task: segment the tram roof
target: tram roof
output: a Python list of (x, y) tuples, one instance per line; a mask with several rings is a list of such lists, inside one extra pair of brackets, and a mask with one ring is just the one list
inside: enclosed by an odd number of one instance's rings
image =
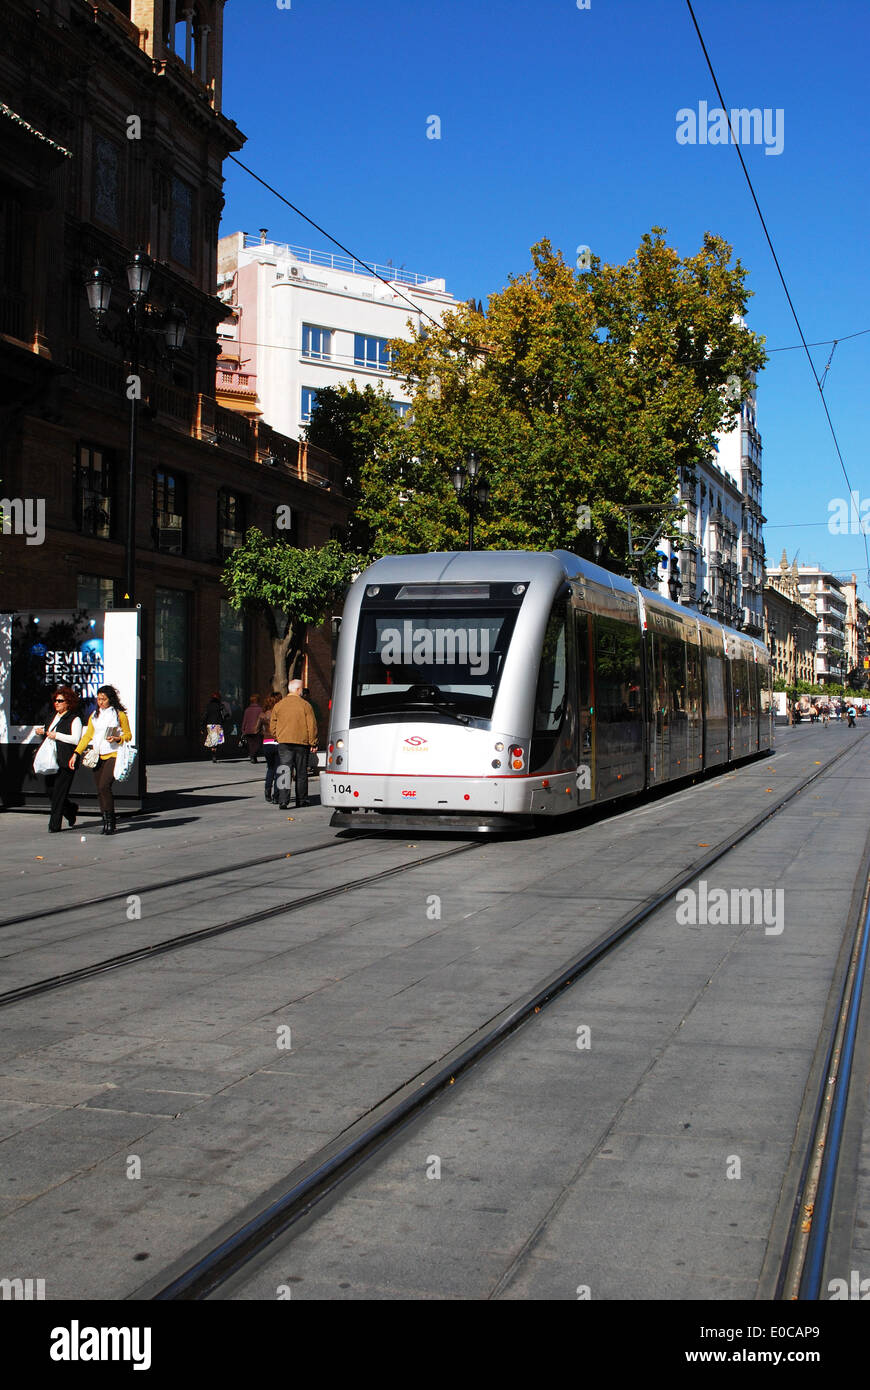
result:
[(399, 556), (387, 556), (375, 562), (365, 573), (366, 582), (397, 583), (413, 578), (416, 582), (470, 582), (524, 580), (549, 577), (554, 581), (560, 578), (595, 582), (621, 592), (634, 593), (634, 587), (628, 580), (566, 551), (543, 552), (493, 550), (489, 551), (438, 552)]

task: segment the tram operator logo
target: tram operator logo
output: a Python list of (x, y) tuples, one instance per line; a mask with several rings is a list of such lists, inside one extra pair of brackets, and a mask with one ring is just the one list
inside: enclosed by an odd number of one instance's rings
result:
[(415, 627), (411, 620), (404, 620), (401, 627), (385, 627), (378, 636), (381, 644), (380, 659), (385, 666), (467, 666), (474, 675), (485, 676), (489, 671), (490, 633), (488, 628), (445, 628)]

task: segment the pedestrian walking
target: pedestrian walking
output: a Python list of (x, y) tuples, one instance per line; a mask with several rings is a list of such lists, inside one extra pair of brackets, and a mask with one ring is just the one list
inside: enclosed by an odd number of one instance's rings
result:
[(267, 802), (277, 802), (276, 776), (278, 765), (278, 744), (270, 729), (272, 711), (282, 697), (272, 692), (265, 700), (258, 725), (258, 729), (262, 739), (262, 750), (266, 766), (264, 792)]
[(291, 779), (294, 772), (296, 780), (296, 806), (308, 806), (308, 757), (311, 750), (316, 750), (318, 733), (316, 720), (311, 706), (302, 696), (302, 681), (294, 680), (289, 683), (288, 694), (276, 704), (271, 713), (270, 729), (278, 744), (278, 788), (279, 806), (285, 810), (289, 804)]
[(825, 702), (820, 708), (821, 720), (823, 727), (827, 728), (829, 726), (830, 718), (830, 706)]
[(850, 703), (846, 710), (848, 722), (848, 727), (852, 728), (856, 727), (856, 709), (854, 703)]
[(79, 700), (77, 692), (71, 686), (60, 686), (53, 695), (54, 717), (48, 727), (40, 726), (34, 732), (44, 736), (46, 744), (53, 746), (56, 772), (47, 774), (47, 784), (51, 797), (51, 806), (48, 827), (49, 833), (56, 833), (62, 830), (63, 817), (68, 820), (70, 828), (74, 827), (79, 807), (69, 799), (69, 792), (76, 770), (69, 765), (68, 746), (75, 748), (82, 736), (82, 722), (79, 711)]
[(260, 697), (257, 692), (250, 696), (248, 705), (243, 713), (241, 727), (241, 733), (246, 742), (250, 762), (256, 764), (258, 754), (262, 745), (262, 736), (259, 725), (263, 712), (260, 702)]
[(225, 703), (221, 699), (220, 692), (212, 692), (201, 719), (201, 730), (204, 736), (204, 747), (211, 752), (213, 764), (218, 762), (218, 749), (225, 742), (224, 721), (224, 713)]
[[(115, 809), (112, 786), (115, 775), (116, 761), (120, 744), (133, 741), (127, 712), (114, 685), (103, 685), (97, 691), (97, 711), (92, 714), (69, 762), (69, 768), (75, 769), (77, 756), (83, 754), (90, 744), (89, 754), (93, 754), (93, 771), (103, 823), (102, 834), (114, 834), (116, 829)], [(89, 755), (84, 758), (85, 766), (92, 766)]]

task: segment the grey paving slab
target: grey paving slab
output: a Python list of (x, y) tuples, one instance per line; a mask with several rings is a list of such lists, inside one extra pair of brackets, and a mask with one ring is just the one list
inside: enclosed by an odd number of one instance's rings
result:
[(153, 1123), (151, 1117), (79, 1108), (53, 1115), (31, 1130), (25, 1130), (4, 1140), (0, 1146), (0, 1194), (18, 1199), (38, 1197), (84, 1170), (92, 1168), (108, 1154), (119, 1154), (131, 1144), (138, 1143)]
[[(480, 850), (250, 928), (182, 954), (80, 988), (0, 1015), (0, 1057), (34, 1053), (71, 1046), (66, 1078), (106, 1076), (99, 1106), (59, 1091), (64, 1112), (137, 1118), (113, 1105), (150, 1104), (158, 1113), (145, 1117), (149, 1178), (161, 1174), (148, 1202), (154, 1251), (177, 1254), (196, 1225), (178, 1221), (174, 1183), (181, 1174), (209, 1184), (226, 1199), (208, 1206), (215, 1221), (287, 1171), (338, 1129), (550, 970), (701, 850), (770, 801), (766, 786), (787, 787), (812, 761), (806, 746), (783, 774), (757, 766), (547, 840), (488, 844)], [(501, 1092), (492, 1079), (440, 1133), (463, 1169), (468, 1198), (442, 1207), (440, 1231), (423, 1223), (422, 1238), (436, 1250), (425, 1277), (415, 1276), (394, 1235), (403, 1188), (397, 1175), (372, 1208), (391, 1241), (390, 1260), (364, 1269), (337, 1297), (365, 1287), (378, 1296), (457, 1297), (462, 1251), (491, 1249), (471, 1296), (487, 1296), (533, 1226), (609, 1132), (624, 1141), (629, 1112), (644, 1116), (643, 1143), (674, 1140), (655, 1125), (677, 1123), (686, 1104), (709, 1141), (740, 1091), (790, 1050), (791, 1086), (808, 1051), (816, 971), (827, 962), (836, 940), (819, 939), (818, 916), (824, 900), (836, 918), (846, 869), (829, 856), (830, 871), (808, 873), (782, 937), (757, 940), (741, 929), (691, 934), (661, 915), (556, 1016), (541, 1015), (537, 1032), (518, 1035), (509, 1070), (528, 1069), (530, 1080)], [(190, 833), (163, 832), (157, 815), (147, 836), (126, 831), (79, 865), (41, 861), (39, 895), (27, 877), (28, 901), (38, 904), (77, 895), (120, 863), (141, 880), (226, 861), (225, 812), (251, 819), (233, 841), (233, 855), (322, 841), (329, 813), (313, 807), (296, 821), (267, 821), (257, 803), (260, 773), (202, 769), (205, 786)], [(164, 931), (175, 916), (187, 928), (247, 904), (254, 909), (299, 888), (355, 876), (407, 858), (409, 839), (358, 842), (268, 867), (269, 881), (256, 870), (170, 893), (171, 906), (136, 923), (116, 924), (116, 910), (65, 945), (63, 919), (45, 919), (28, 948), (70, 955)], [(860, 833), (844, 848), (844, 818), (785, 814), (768, 825), (770, 843), (747, 842), (751, 855), (722, 884), (774, 886), (810, 869), (804, 854), (831, 847), (855, 868)], [(62, 1185), (79, 1187), (80, 1221), (94, 1230), (100, 1220), (99, 1146)], [(686, 1267), (728, 1296), (744, 1286), (739, 1239), (725, 1272), (692, 1256)], [(836, 782), (836, 797), (849, 825), (862, 805), (869, 757)], [(758, 1101), (745, 1107), (745, 1126), (774, 1138), (783, 1098), (775, 1094), (772, 1113)], [(55, 1194), (48, 1190), (15, 1215), (19, 1231), (49, 1223)], [(774, 1171), (783, 1158), (749, 1134), (747, 1152)], [(673, 1289), (689, 1287), (676, 1251), (661, 1264)], [(288, 1022), (293, 1030), (294, 1052), (276, 1056), (275, 1028)], [(663, 1183), (698, 1185), (658, 1154)], [(584, 1057), (576, 1047), (576, 1025), (590, 1019), (593, 1047)], [(609, 1196), (642, 1226), (630, 1179), (626, 1195)], [(197, 1103), (177, 1120), (165, 1118), (174, 1094)], [(32, 867), (32, 845), (18, 835), (19, 874)], [(614, 1117), (615, 1083), (636, 1099)], [(431, 893), (441, 896), (442, 919), (430, 922), (425, 910)], [(492, 1234), (503, 1213), (516, 1213), (516, 1230)], [(741, 1067), (738, 1053), (758, 1037), (758, 1057)], [(333, 1287), (339, 1271), (320, 1282), (311, 1263), (307, 1287)], [(119, 1288), (130, 1286), (124, 1260), (112, 1265)], [(475, 1199), (476, 1177), (488, 1179), (493, 1191)], [(366, 1198), (357, 1193), (360, 1247)], [(557, 1242), (551, 1259), (535, 1261), (551, 1269), (561, 1261)], [(73, 1061), (98, 1069), (73, 1077)], [(748, 986), (754, 977), (764, 992), (760, 1003)], [(734, 1021), (747, 1037), (735, 1048)], [(679, 1203), (667, 1207), (676, 1228)], [(480, 1220), (465, 1222), (466, 1204)]]
[[(153, 1271), (171, 1260), (180, 1249), (193, 1245), (247, 1198), (244, 1190), (219, 1183), (202, 1184), (168, 1177), (128, 1179), (126, 1157), (123, 1163), (104, 1162), (87, 1175), (68, 1181), (40, 1201), (40, 1224), (34, 1224), (28, 1205), (10, 1213), (3, 1223), (4, 1268), (43, 1271), (47, 1299), (119, 1299), (134, 1291)], [(95, 1186), (101, 1195), (98, 1206), (92, 1201)]]

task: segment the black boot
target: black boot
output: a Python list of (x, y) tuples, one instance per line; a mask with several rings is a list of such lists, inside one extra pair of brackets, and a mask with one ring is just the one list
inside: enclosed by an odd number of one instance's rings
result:
[(71, 829), (74, 826), (78, 815), (78, 807), (75, 803), (68, 802), (65, 814)]
[(108, 813), (104, 812), (101, 812), (102, 828), (100, 833), (104, 835), (108, 834)]
[(112, 834), (116, 833), (116, 819), (115, 812), (109, 812), (106, 816), (106, 834)]

